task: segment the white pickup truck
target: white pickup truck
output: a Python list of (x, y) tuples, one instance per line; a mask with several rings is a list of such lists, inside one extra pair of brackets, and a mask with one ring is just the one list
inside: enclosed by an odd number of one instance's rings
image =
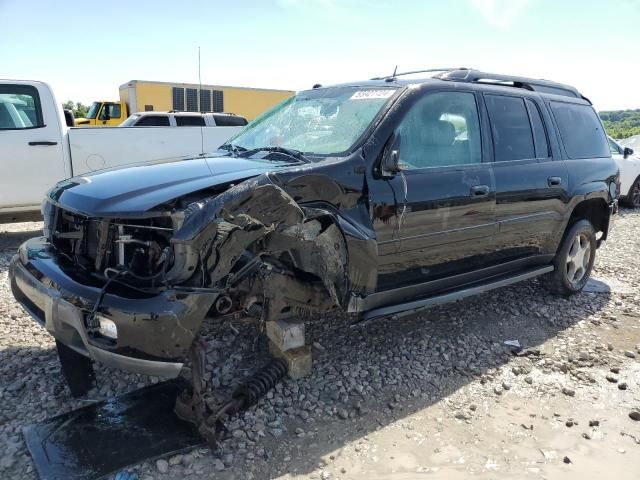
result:
[(179, 157), (190, 157), (214, 150), (243, 127), (162, 127), (92, 128), (67, 128), (64, 113), (48, 84), (37, 81), (0, 80), (0, 166), (2, 173), (0, 180), (0, 223), (40, 218), (40, 205), (46, 191), (60, 180), (92, 171), (134, 163), (144, 163)]

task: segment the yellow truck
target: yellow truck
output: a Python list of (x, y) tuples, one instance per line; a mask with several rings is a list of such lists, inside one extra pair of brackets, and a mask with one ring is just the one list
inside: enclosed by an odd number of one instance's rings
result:
[(76, 119), (76, 126), (118, 126), (132, 113), (146, 111), (176, 111), (199, 112), (231, 112), (242, 116), (251, 121), (263, 112), (295, 94), (295, 91), (257, 88), (193, 84), (132, 80), (119, 87), (120, 101), (101, 100), (92, 103), (86, 118)]

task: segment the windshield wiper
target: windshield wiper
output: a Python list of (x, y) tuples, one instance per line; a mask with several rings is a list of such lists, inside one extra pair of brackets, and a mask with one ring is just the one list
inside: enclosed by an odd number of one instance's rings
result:
[(254, 154), (262, 151), (269, 152), (280, 153), (295, 159), (303, 163), (310, 163), (310, 160), (300, 151), (279, 146), (266, 146), (264, 147), (260, 147), (249, 150), (245, 149), (237, 156), (244, 157), (249, 157)]
[(239, 145), (236, 145), (232, 143), (226, 143), (221, 146), (218, 148), (224, 150), (229, 151), (235, 154), (238, 154), (238, 152), (246, 152), (247, 150), (246, 148)]

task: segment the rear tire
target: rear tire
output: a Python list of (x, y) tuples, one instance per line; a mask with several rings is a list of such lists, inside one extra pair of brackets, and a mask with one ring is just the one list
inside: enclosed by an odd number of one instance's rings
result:
[(91, 389), (94, 383), (95, 376), (91, 360), (60, 342), (56, 340), (56, 346), (62, 372), (73, 397), (76, 398), (83, 396)]
[(583, 289), (589, 278), (593, 267), (597, 245), (595, 228), (588, 220), (583, 219), (578, 221), (569, 228), (553, 261), (554, 271), (541, 277), (543, 284), (551, 293), (567, 297), (579, 292)]

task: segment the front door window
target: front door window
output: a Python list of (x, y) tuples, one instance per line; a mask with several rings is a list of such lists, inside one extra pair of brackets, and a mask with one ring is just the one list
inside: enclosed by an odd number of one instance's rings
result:
[(418, 101), (409, 111), (395, 132), (400, 135), (400, 161), (404, 169), (413, 169), (481, 163), (481, 139), (478, 113), (474, 94), (467, 92), (438, 92), (427, 95)]

